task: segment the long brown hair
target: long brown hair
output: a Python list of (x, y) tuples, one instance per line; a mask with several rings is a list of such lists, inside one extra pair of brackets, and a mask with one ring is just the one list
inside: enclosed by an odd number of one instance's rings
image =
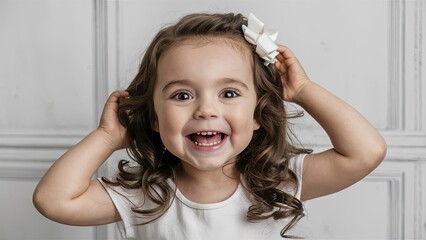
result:
[(290, 222), (281, 231), (281, 236), (286, 237), (286, 232), (304, 215), (302, 202), (291, 194), (287, 193), (282, 189), (291, 189), (297, 192), (298, 188), (298, 180), (295, 174), (289, 167), (289, 159), (298, 154), (311, 152), (308, 150), (295, 147), (291, 141), (292, 137), (287, 125), (288, 116), (283, 105), (283, 87), (280, 76), (272, 64), (264, 66), (262, 60), (255, 52), (254, 47), (244, 39), (241, 26), (247, 24), (247, 19), (240, 14), (201, 14), (189, 14), (173, 25), (166, 26), (156, 35), (144, 54), (138, 73), (127, 89), (130, 98), (120, 100), (119, 109), (119, 118), (123, 126), (127, 128), (129, 146), (127, 150), (132, 159), (136, 162), (136, 166), (130, 167), (129, 161), (121, 160), (118, 166), (119, 172), (115, 181), (103, 180), (113, 185), (120, 185), (125, 188), (132, 189), (140, 188), (147, 198), (156, 204), (155, 208), (142, 210), (134, 207), (133, 211), (147, 217), (145, 224), (153, 221), (161, 216), (169, 207), (175, 196), (175, 191), (165, 180), (170, 179), (175, 180), (175, 171), (180, 163), (179, 159), (164, 149), (162, 142), (158, 133), (153, 130), (156, 117), (153, 104), (153, 95), (157, 71), (158, 60), (162, 54), (173, 46), (192, 39), (213, 37), (231, 41), (234, 45), (243, 49), (249, 49), (252, 59), (254, 81), (257, 97), (257, 104), (254, 114), (254, 118), (260, 126), (254, 133), (251, 141), (246, 149), (237, 157), (236, 168), (241, 175), (242, 183), (252, 200), (252, 205), (247, 211), (247, 221), (256, 221), (268, 218), (280, 219), (291, 218)]

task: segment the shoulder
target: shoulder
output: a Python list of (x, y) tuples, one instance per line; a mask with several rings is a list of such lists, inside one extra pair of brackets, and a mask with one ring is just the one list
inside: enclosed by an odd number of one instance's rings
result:
[[(157, 203), (156, 203), (140, 188), (129, 189), (119, 185), (111, 185), (99, 178), (98, 180), (106, 190), (110, 197), (121, 218), (121, 221), (117, 222), (117, 226), (123, 238), (134, 238), (140, 234), (138, 229), (141, 225), (146, 227), (146, 224), (155, 220), (165, 213), (161, 209), (167, 210), (167, 204), (162, 207)], [(159, 189), (153, 186), (153, 190), (157, 193), (162, 193)], [(171, 185), (170, 181), (166, 181), (166, 184)], [(157, 211), (160, 207), (159, 211)]]
[(134, 206), (138, 206), (144, 202), (144, 195), (142, 189), (138, 188), (132, 189), (126, 188), (122, 186), (118, 185), (118, 186), (113, 185), (106, 182), (100, 178), (98, 178), (98, 180), (108, 193), (111, 198), (116, 206), (118, 202), (123, 203), (119, 205), (121, 205), (126, 204), (124, 205), (130, 204)]
[(303, 164), (305, 157), (308, 154), (297, 154), (299, 155), (295, 155), (289, 159), (289, 168), (295, 173), (298, 178), (298, 180), (301, 180), (302, 178), (303, 168)]
[(309, 154), (302, 153), (304, 154), (297, 154), (289, 158), (289, 165), (292, 170), (297, 170), (301, 168), (302, 167), (305, 156)]
[(296, 175), (297, 181), (297, 188), (287, 189), (288, 191), (286, 192), (293, 192), (294, 195), (299, 199), (301, 199), (302, 191), (303, 168), (303, 164), (307, 154), (299, 154), (292, 156), (289, 160), (289, 169)]

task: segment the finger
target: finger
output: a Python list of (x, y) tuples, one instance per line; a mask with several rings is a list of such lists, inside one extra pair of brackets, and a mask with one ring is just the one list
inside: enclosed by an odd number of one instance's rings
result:
[(281, 73), (281, 72), (285, 72), (286, 71), (285, 67), (282, 62), (278, 61), (275, 62), (275, 67), (277, 70), (277, 71)]
[(282, 54), (282, 49), (280, 52), (280, 46), (278, 46), (277, 52), (278, 50), (278, 55), (276, 57), (277, 60), (281, 62), (283, 62), (285, 59), (283, 55)]
[(117, 102), (119, 98), (128, 97), (129, 95), (130, 94), (126, 91), (113, 91), (115, 92), (111, 93), (107, 100), (107, 102)]
[(300, 64), (298, 60), (292, 51), (287, 47), (283, 45), (278, 45), (277, 51), (279, 52), (279, 53), (276, 58), (277, 60), (281, 62), (282, 65), (286, 65), (285, 66), (284, 68), (286, 69), (294, 64)]
[(276, 57), (277, 60), (281, 62), (283, 62), (285, 60), (281, 53), (279, 53)]
[(278, 45), (278, 49), (277, 50), (280, 54), (278, 55), (281, 55), (286, 60), (292, 58), (297, 59), (293, 52), (287, 47), (283, 45)]
[(286, 72), (287, 74), (287, 69), (288, 67), (285, 62), (286, 61), (280, 61), (277, 59), (278, 61), (275, 62), (275, 67), (280, 74), (281, 75), (285, 74)]
[(126, 91), (122, 91), (118, 90), (119, 91), (114, 91), (111, 95), (115, 97), (125, 97), (129, 95), (130, 94)]

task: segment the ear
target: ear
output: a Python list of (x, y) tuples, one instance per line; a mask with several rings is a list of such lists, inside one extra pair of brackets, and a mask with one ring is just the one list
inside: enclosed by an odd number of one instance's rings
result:
[(260, 126), (256, 120), (254, 119), (253, 129), (254, 131), (259, 129), (260, 127)]
[(153, 116), (154, 114), (153, 118), (155, 118), (149, 122), (151, 122), (152, 129), (156, 132), (159, 133), (159, 124), (157, 115), (154, 111)]
[(159, 126), (157, 118), (156, 118), (153, 123), (153, 129), (155, 132), (159, 132)]

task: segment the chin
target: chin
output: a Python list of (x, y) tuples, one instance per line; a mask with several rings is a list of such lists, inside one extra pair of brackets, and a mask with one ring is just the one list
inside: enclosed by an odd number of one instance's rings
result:
[(215, 159), (209, 159), (211, 160), (200, 162), (194, 163), (190, 163), (186, 162), (186, 164), (191, 166), (191, 167), (196, 169), (199, 171), (209, 172), (212, 171), (223, 171), (223, 168), (231, 163), (225, 162), (220, 162), (213, 160)]

